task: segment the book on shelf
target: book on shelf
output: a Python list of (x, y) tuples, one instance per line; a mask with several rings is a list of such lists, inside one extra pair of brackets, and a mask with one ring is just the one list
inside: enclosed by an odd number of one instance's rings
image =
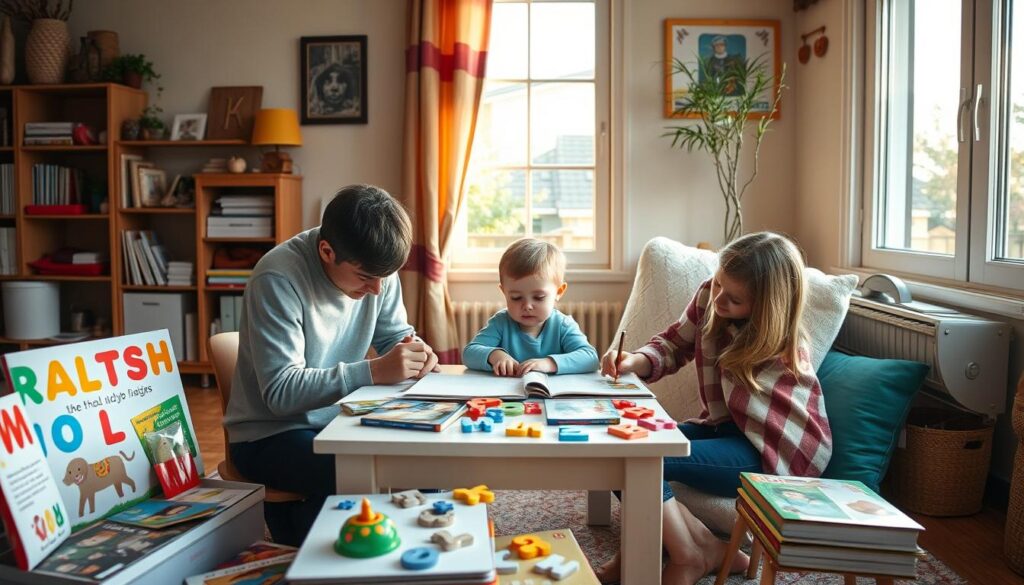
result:
[(747, 524), (749, 528), (768, 550), (768, 552), (781, 566), (817, 570), (839, 571), (912, 577), (916, 575), (916, 564), (919, 556), (923, 551), (919, 548), (904, 551), (879, 548), (868, 545), (849, 546), (845, 543), (828, 540), (795, 540), (783, 538), (740, 488), (741, 497), (737, 500), (737, 511)]
[(851, 545), (868, 545), (915, 552), (918, 534), (923, 527), (858, 481), (820, 478), (809, 478), (742, 472), (740, 477), (743, 491), (749, 498), (750, 503), (757, 508), (783, 538), (826, 541)]
[(71, 136), (26, 136), (24, 139), (24, 146), (59, 145), (73, 145), (74, 143)]
[(0, 455), (0, 515), (18, 567), (24, 571), (33, 568), (70, 536), (71, 530), (67, 511), (56, 482), (51, 473), (40, 441), (32, 431), (33, 422), (17, 394), (9, 394), (0, 398), (0, 435), (3, 439)]
[(298, 548), (259, 540), (224, 563), (217, 566), (214, 570), (187, 578), (184, 585), (234, 585), (240, 583), (257, 583), (261, 585), (273, 585), (284, 582), (284, 575), (298, 552)]
[(544, 399), (544, 409), (547, 425), (615, 425), (620, 423), (620, 415), (610, 399), (592, 399), (588, 398), (576, 399)]
[(427, 400), (467, 400), (477, 397), (492, 397), (510, 400), (523, 400), (532, 396), (546, 398), (569, 397), (605, 397), (610, 398), (625, 397), (654, 398), (653, 393), (633, 374), (620, 376), (617, 382), (598, 373), (551, 375), (533, 371), (521, 377), (498, 377), (489, 372), (467, 370), (461, 373), (428, 373), (411, 387), (399, 394), (399, 398)]
[(360, 420), (362, 425), (400, 428), (441, 432), (455, 422), (466, 410), (466, 403), (406, 400), (391, 400), (363, 416)]

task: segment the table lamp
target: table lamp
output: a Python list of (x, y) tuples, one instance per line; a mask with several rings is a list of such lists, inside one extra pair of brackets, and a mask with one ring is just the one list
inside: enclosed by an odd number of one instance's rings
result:
[(294, 110), (285, 108), (262, 109), (256, 114), (251, 141), (252, 145), (273, 145), (275, 150), (266, 152), (262, 155), (261, 166), (261, 172), (268, 173), (292, 173), (292, 160), (288, 154), (279, 150), (280, 146), (301, 146), (302, 142), (297, 115)]

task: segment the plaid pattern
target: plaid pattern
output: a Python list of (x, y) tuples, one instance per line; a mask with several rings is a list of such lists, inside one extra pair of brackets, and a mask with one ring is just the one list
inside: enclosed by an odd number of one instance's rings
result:
[[(827, 465), (832, 452), (832, 439), (820, 386), (815, 375), (796, 375), (787, 368), (781, 358), (766, 363), (756, 370), (755, 377), (763, 391), (752, 391), (717, 366), (717, 357), (736, 335), (736, 325), (730, 325), (719, 340), (704, 338), (701, 328), (710, 300), (710, 279), (702, 284), (679, 320), (637, 351), (647, 357), (652, 365), (652, 372), (647, 381), (654, 382), (666, 375), (673, 374), (692, 360), (696, 360), (702, 410), (699, 417), (686, 422), (715, 425), (732, 419), (761, 454), (764, 472), (779, 475), (820, 476)], [(803, 371), (811, 371), (808, 349), (803, 346), (798, 350)]]

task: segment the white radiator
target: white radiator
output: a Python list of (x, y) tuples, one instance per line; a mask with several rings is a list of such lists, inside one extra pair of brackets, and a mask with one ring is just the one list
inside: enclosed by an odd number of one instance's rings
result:
[(1005, 410), (1009, 348), (1011, 330), (1008, 324), (913, 300), (901, 281), (886, 275), (883, 280), (877, 275), (870, 278), (881, 280), (883, 284), (894, 281), (886, 295), (880, 295), (866, 283), (862, 291), (871, 295), (875, 300), (854, 296), (851, 300), (849, 310), (835, 343), (837, 348), (850, 353), (879, 358), (893, 358), (922, 362), (931, 366), (924, 387), (932, 396), (952, 405), (994, 418)]
[[(600, 354), (611, 345), (622, 315), (623, 307), (622, 302), (598, 302), (580, 302), (560, 303), (557, 307), (560, 311), (573, 317), (591, 344)], [(456, 327), (460, 348), (465, 346), (486, 323), (492, 315), (506, 306), (501, 302), (481, 302), (461, 301), (453, 303), (454, 307)]]

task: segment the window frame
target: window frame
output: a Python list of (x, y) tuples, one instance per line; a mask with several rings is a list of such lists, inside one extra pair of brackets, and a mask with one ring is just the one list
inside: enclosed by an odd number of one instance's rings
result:
[[(887, 175), (881, 171), (887, 162), (885, 148), (879, 137), (891, 128), (885, 123), (902, 112), (892, 112), (889, 85), (888, 39), (890, 19), (902, 18), (907, 24), (913, 20), (909, 14), (894, 15), (893, 0), (869, 0), (865, 5), (863, 152), (861, 182), (860, 260), (862, 267), (892, 271), (934, 279), (998, 287), (1017, 291), (1024, 290), (1024, 262), (998, 258), (1001, 234), (997, 214), (1005, 197), (1002, 190), (1008, 156), (995, 161), (1005, 150), (1009, 124), (1009, 60), (1005, 52), (1009, 46), (1010, 24), (1005, 0), (962, 0), (960, 104), (957, 114), (958, 131), (962, 130), (965, 140), (959, 142), (956, 211), (956, 239), (952, 256), (918, 251), (880, 247), (884, 209), (882, 183)], [(911, 169), (908, 157), (906, 167), (908, 175)], [(1018, 32), (1024, 41), (1024, 30)], [(913, 110), (906, 106), (903, 113)]]
[[(591, 251), (565, 251), (570, 271), (591, 274), (602, 280), (601, 275), (617, 271), (623, 254), (616, 248), (621, 246), (621, 213), (616, 212), (621, 201), (620, 188), (621, 149), (613, 140), (613, 119), (620, 120), (622, 115), (614, 105), (618, 101), (613, 95), (613, 79), (622, 59), (612, 49), (621, 45), (621, 33), (619, 11), (621, 7), (619, 0), (549, 0), (562, 3), (592, 3), (595, 7), (595, 65), (594, 79), (582, 81), (594, 84), (595, 91), (594, 150), (594, 227), (595, 249)], [(452, 253), (450, 274), (457, 280), (477, 280), (483, 278), (493, 278), (502, 250), (472, 249), (472, 259), (458, 258)], [(460, 225), (453, 226), (453, 251), (463, 243), (458, 239), (465, 236), (465, 214), (467, 203), (464, 199), (460, 215)], [(528, 160), (524, 166), (500, 166), (505, 170), (525, 170), (542, 171), (551, 167)], [(530, 83), (547, 80), (521, 79), (488, 79), (488, 81), (526, 83), (530, 95)], [(495, 3), (544, 4), (546, 0), (495, 0)], [(573, 170), (581, 165), (556, 165), (556, 169)], [(528, 216), (525, 221), (528, 234), (532, 232), (532, 216)], [(573, 83), (579, 80), (552, 80), (557, 83)], [(532, 106), (532, 99), (528, 98), (527, 109), (529, 117)], [(581, 166), (589, 171), (590, 164)], [(528, 198), (527, 213), (531, 207)], [(530, 137), (527, 127), (527, 142)]]

